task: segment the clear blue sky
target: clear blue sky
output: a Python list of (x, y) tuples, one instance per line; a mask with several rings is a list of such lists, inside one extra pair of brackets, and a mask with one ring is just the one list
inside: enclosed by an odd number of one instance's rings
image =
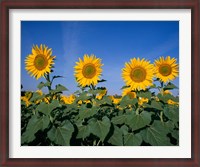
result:
[[(54, 73), (50, 75), (61, 75), (65, 77), (63, 78), (55, 80), (54, 85), (60, 83), (67, 87), (70, 91), (64, 94), (69, 94), (75, 92), (77, 89), (77, 85), (74, 78), (74, 66), (79, 57), (82, 58), (84, 54), (93, 54), (102, 59), (103, 67), (103, 74), (102, 78), (108, 81), (98, 85), (107, 87), (109, 94), (122, 94), (120, 89), (124, 84), (124, 83), (121, 77), (121, 70), (124, 66), (124, 63), (135, 57), (145, 58), (153, 63), (155, 59), (159, 58), (161, 56), (169, 56), (177, 58), (178, 63), (179, 61), (179, 21), (21, 21), (21, 82), (25, 90), (29, 90), (33, 91), (37, 90), (37, 85), (45, 79), (42, 78), (37, 80), (32, 77), (30, 77), (25, 69), (24, 61), (26, 56), (31, 53), (31, 49), (33, 45), (44, 44), (53, 49), (53, 55), (57, 56), (56, 57)], [(178, 85), (179, 83), (179, 78), (172, 82)], [(179, 93), (177, 89), (175, 93)]]

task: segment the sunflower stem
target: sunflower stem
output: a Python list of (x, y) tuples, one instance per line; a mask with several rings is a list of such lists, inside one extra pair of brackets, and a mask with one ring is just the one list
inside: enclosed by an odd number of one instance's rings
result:
[(165, 122), (163, 120), (163, 112), (161, 110), (160, 115), (161, 122)]
[(46, 81), (50, 83), (51, 84), (47, 86), (47, 87), (49, 91), (49, 94), (52, 89), (51, 87), (52, 83), (50, 80), (50, 77), (49, 72), (46, 76), (45, 74), (44, 76), (46, 80)]
[(140, 108), (137, 108), (136, 111), (136, 115), (139, 115), (139, 112)]
[(99, 140), (96, 146), (100, 146), (99, 145), (101, 141), (102, 140)]
[(163, 88), (164, 84), (163, 81), (160, 81), (161, 86), (160, 91), (160, 92), (163, 96)]

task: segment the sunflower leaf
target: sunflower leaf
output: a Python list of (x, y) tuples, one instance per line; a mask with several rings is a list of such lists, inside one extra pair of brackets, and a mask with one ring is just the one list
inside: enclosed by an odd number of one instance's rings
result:
[(142, 136), (144, 141), (147, 143), (151, 144), (153, 146), (171, 146), (172, 144), (171, 145), (170, 140), (167, 136), (167, 132), (168, 134), (169, 130), (170, 129), (166, 128), (165, 123), (158, 121), (154, 121), (154, 123), (149, 127), (145, 129), (140, 132)]
[(63, 76), (56, 75), (58, 76), (53, 76), (52, 81), (57, 78), (63, 78)]
[(146, 126), (147, 124), (148, 126), (151, 121), (151, 114), (148, 112), (144, 111), (139, 114), (136, 114), (135, 112), (129, 115), (127, 118), (126, 124), (130, 126), (134, 132), (135, 129), (136, 130), (137, 130)]
[(26, 126), (26, 130), (22, 135), (22, 137), (21, 142), (23, 143), (27, 142), (28, 143), (34, 140), (35, 138), (35, 133), (39, 131), (39, 130), (43, 130), (47, 128), (50, 122), (50, 120), (48, 116), (43, 116), (40, 118), (38, 118), (35, 114), (29, 121), (27, 127)]
[(113, 135), (109, 138), (108, 143), (112, 143), (110, 144), (118, 146), (123, 146), (123, 138), (121, 129), (116, 126), (114, 126), (114, 130)]
[(131, 86), (126, 86), (126, 85), (122, 87), (121, 90), (125, 89), (130, 87)]
[(68, 91), (68, 89), (64, 86), (60, 84), (56, 85), (56, 90), (57, 92)]
[(129, 105), (134, 105), (138, 102), (137, 98), (132, 99), (127, 95), (128, 96), (124, 96), (120, 102), (120, 107), (124, 108)]
[(80, 125), (82, 126), (78, 126), (78, 133), (76, 138), (79, 139), (80, 138), (84, 139), (90, 135), (90, 127), (86, 125)]
[(46, 115), (48, 115), (52, 112), (51, 111), (60, 106), (59, 101), (57, 100), (51, 100), (53, 101), (49, 104), (47, 104), (44, 102), (40, 103), (37, 107), (36, 110)]
[(102, 121), (100, 120), (94, 121), (94, 120), (89, 123), (90, 128), (92, 133), (98, 137), (99, 137), (102, 142), (103, 142), (105, 138), (110, 130), (111, 123), (108, 117), (104, 116), (102, 119)]
[(137, 93), (138, 98), (139, 97), (148, 98), (150, 100), (152, 96), (151, 92), (147, 91), (149, 92), (143, 92), (141, 91)]
[(125, 123), (127, 119), (127, 115), (119, 115), (121, 116), (116, 116), (112, 118), (112, 122), (115, 124), (124, 124)]
[(151, 104), (151, 105), (145, 103), (142, 105), (146, 108), (151, 108), (159, 110), (163, 110), (162, 103), (156, 101), (152, 101)]
[(126, 133), (128, 134), (124, 135), (124, 145), (127, 146), (140, 146), (142, 142), (142, 138), (140, 134), (138, 133), (134, 135), (133, 133)]
[(171, 99), (172, 100), (176, 102), (180, 101), (179, 100), (179, 98), (178, 97), (174, 97), (174, 96), (170, 94), (166, 94), (162, 95), (160, 92), (157, 96), (159, 99), (160, 100), (164, 102), (164, 103), (168, 103), (166, 102)]
[(50, 86), (52, 84), (48, 81), (43, 85), (46, 86)]
[(42, 82), (40, 82), (37, 87), (39, 89), (41, 89), (46, 85)]
[(68, 121), (68, 120), (64, 122), (63, 125), (56, 128), (53, 125), (52, 129), (48, 132), (48, 136), (51, 141), (55, 142), (55, 144), (63, 146), (68, 146), (70, 145), (70, 141), (72, 136), (73, 131), (74, 133), (74, 128), (70, 121)]
[(98, 83), (105, 82), (108, 80), (100, 79), (102, 80), (98, 80)]
[(175, 123), (177, 123), (179, 120), (179, 116), (178, 107), (176, 106), (168, 106), (170, 107), (165, 107), (164, 110), (164, 114), (167, 118), (171, 120)]
[(165, 90), (178, 89), (176, 88), (179, 88), (172, 83), (170, 82), (162, 89)]

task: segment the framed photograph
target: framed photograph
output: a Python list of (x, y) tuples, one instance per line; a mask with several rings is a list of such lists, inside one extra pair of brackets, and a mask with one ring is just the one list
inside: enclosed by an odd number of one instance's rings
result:
[(63, 1), (10, 0), (1, 2), (1, 93), (1, 149), (2, 155), (1, 166), (132, 166), (199, 166), (199, 109), (198, 105), (199, 97), (199, 65), (199, 0), (168, 1), (164, 0), (158, 1), (139, 1), (135, 0), (127, 1), (89, 1), (73, 1), (69, 0)]

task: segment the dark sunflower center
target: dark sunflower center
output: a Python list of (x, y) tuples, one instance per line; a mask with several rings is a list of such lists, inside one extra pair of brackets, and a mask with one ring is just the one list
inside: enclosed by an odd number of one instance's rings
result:
[(83, 76), (90, 79), (94, 77), (96, 74), (96, 69), (94, 65), (92, 64), (88, 64), (84, 65), (82, 72)]
[(45, 55), (37, 55), (35, 58), (34, 63), (35, 67), (39, 70), (41, 70), (45, 69), (46, 65), (47, 67), (48, 61), (44, 56)]
[(133, 69), (132, 70), (130, 74), (131, 79), (135, 82), (139, 82), (137, 83), (142, 82), (146, 79), (146, 70), (144, 68), (140, 67), (137, 67)]
[(159, 68), (159, 73), (163, 75), (163, 76), (167, 76), (171, 74), (172, 70), (173, 69), (169, 66), (171, 65), (166, 64), (165, 65), (161, 65)]

